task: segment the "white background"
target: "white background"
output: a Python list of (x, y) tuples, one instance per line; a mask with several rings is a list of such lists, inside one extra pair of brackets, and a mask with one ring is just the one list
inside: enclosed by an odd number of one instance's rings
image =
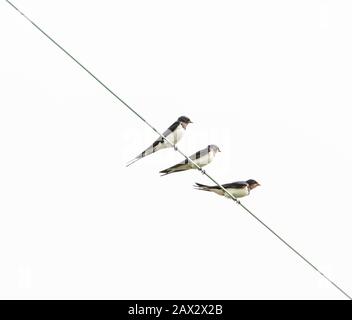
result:
[[(212, 194), (193, 190), (193, 182), (209, 183), (208, 179), (194, 170), (160, 178), (157, 172), (183, 159), (173, 150), (163, 150), (126, 168), (125, 164), (157, 138), (154, 133), (59, 50), (4, 1), (0, 1), (0, 27), (1, 32), (0, 71), (0, 298), (194, 299), (344, 299), (343, 295), (233, 202)], [(351, 225), (352, 221), (351, 186), (351, 96), (352, 74), (351, 17), (352, 5), (350, 1), (126, 1), (75, 1), (13, 0), (20, 8), (162, 132), (181, 115), (189, 116), (193, 121), (179, 147), (189, 155), (213, 142), (223, 150), (205, 170), (223, 183), (252, 178), (263, 184), (241, 201), (348, 292), (352, 292)]]

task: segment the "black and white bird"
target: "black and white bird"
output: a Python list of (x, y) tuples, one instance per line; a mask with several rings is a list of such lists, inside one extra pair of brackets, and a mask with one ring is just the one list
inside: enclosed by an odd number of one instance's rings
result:
[[(210, 163), (214, 158), (217, 152), (221, 152), (218, 146), (214, 145), (208, 145), (207, 147), (197, 152), (190, 156), (190, 159), (194, 161), (198, 166), (202, 167)], [(191, 169), (197, 169), (197, 167), (191, 162), (187, 159), (185, 159), (185, 160), (173, 166), (159, 172), (163, 175), (166, 175), (171, 173), (183, 171)]]
[[(237, 198), (241, 198), (249, 195), (251, 190), (252, 190), (258, 186), (260, 186), (260, 184), (256, 181), (252, 179), (250, 179), (246, 181), (240, 181), (226, 184), (222, 185), (233, 197)], [(208, 191), (216, 193), (216, 194), (230, 198), (230, 196), (226, 193), (218, 186), (217, 185), (213, 186), (204, 185), (199, 183), (196, 183), (195, 188), (198, 190)]]
[(175, 145), (180, 141), (183, 136), (188, 125), (193, 122), (189, 118), (185, 116), (181, 116), (163, 133), (164, 137), (168, 139), (170, 143), (166, 141), (160, 136), (153, 144), (132, 160), (128, 162), (127, 167), (142, 158), (162, 149), (172, 147), (171, 143)]

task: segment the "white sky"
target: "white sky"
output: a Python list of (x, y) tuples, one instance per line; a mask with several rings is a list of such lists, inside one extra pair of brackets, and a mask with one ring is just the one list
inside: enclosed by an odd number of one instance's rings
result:
[[(229, 200), (192, 189), (193, 182), (209, 183), (208, 179), (194, 170), (160, 178), (158, 172), (183, 158), (172, 150), (162, 151), (126, 168), (125, 164), (153, 141), (156, 135), (46, 39), (4, 1), (0, 1), (1, 58), (0, 65), (0, 298), (197, 299), (338, 299), (345, 297), (240, 208)], [(252, 178), (263, 184), (242, 202), (348, 292), (352, 293), (352, 263), (351, 144), (352, 26), (351, 1), (84, 1), (12, 0), (27, 14), (162, 132), (180, 115), (188, 115), (193, 121), (179, 147), (189, 155), (213, 142), (223, 150), (205, 170), (223, 183)]]

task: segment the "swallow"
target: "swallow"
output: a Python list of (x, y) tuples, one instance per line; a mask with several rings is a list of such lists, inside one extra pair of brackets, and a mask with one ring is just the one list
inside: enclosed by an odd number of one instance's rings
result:
[(193, 123), (189, 118), (185, 116), (181, 116), (163, 133), (164, 137), (168, 139), (171, 142), (167, 142), (164, 138), (160, 136), (153, 144), (146, 149), (140, 154), (136, 157), (127, 163), (127, 166), (129, 166), (135, 162), (143, 158), (144, 157), (156, 152), (162, 149), (167, 148), (174, 147), (169, 143), (176, 144), (180, 141), (184, 134), (188, 124)]
[[(190, 156), (190, 159), (194, 161), (198, 166), (202, 167), (210, 163), (214, 158), (217, 152), (221, 152), (218, 146), (214, 145), (208, 145), (207, 147), (197, 152)], [(191, 162), (187, 159), (175, 165), (164, 170), (160, 171), (160, 174), (165, 175), (176, 172), (179, 172), (191, 169), (197, 169), (197, 167)]]
[[(246, 181), (240, 181), (226, 184), (222, 185), (233, 197), (237, 198), (241, 198), (249, 195), (251, 190), (252, 190), (258, 186), (260, 186), (260, 184), (256, 181), (252, 179), (250, 179)], [(218, 186), (211, 186), (200, 184), (201, 183), (196, 183), (195, 188), (198, 190), (208, 191), (216, 193), (216, 194), (230, 198), (230, 196), (226, 193)]]

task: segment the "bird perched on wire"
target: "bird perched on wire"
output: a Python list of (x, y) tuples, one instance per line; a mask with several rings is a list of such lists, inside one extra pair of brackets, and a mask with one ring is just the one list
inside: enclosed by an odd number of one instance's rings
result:
[[(233, 197), (237, 198), (241, 198), (249, 195), (251, 190), (252, 190), (258, 186), (260, 186), (260, 184), (256, 181), (252, 179), (250, 179), (246, 181), (240, 181), (226, 184), (222, 185)], [(218, 186), (217, 185), (213, 186), (204, 185), (199, 183), (196, 183), (195, 188), (198, 190), (208, 191), (216, 193), (216, 194), (230, 198), (230, 196), (226, 193)]]
[[(221, 152), (218, 146), (214, 145), (208, 145), (207, 147), (195, 153), (189, 157), (192, 160), (200, 167), (202, 167), (210, 163), (214, 158), (217, 152)], [(164, 170), (160, 171), (160, 174), (165, 175), (176, 172), (179, 172), (191, 169), (197, 169), (197, 167), (191, 162), (187, 159), (175, 165)]]
[(180, 141), (184, 134), (188, 124), (193, 123), (189, 118), (185, 116), (181, 116), (163, 133), (164, 137), (168, 139), (170, 142), (168, 142), (160, 136), (153, 144), (132, 160), (128, 162), (127, 167), (142, 158), (162, 149), (167, 148), (174, 147), (169, 143), (176, 144)]

